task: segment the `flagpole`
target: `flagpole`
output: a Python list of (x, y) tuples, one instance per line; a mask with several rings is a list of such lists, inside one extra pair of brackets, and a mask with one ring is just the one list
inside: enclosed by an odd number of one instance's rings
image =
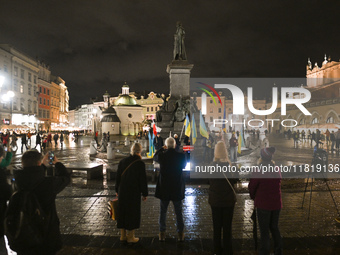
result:
[(182, 137), (184, 127), (184, 123), (183, 125), (180, 136), (180, 142)]

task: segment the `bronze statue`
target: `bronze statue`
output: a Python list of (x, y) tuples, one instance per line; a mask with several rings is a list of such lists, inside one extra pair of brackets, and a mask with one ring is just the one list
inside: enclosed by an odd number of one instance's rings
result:
[(181, 22), (177, 22), (177, 28), (176, 32), (174, 36), (175, 37), (174, 48), (174, 60), (187, 60), (184, 43), (185, 31), (183, 27), (182, 26)]

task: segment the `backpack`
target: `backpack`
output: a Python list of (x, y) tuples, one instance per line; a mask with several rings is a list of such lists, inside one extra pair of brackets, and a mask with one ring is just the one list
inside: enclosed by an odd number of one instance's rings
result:
[(15, 251), (21, 251), (41, 246), (43, 243), (47, 233), (48, 225), (48, 217), (43, 210), (33, 190), (18, 190), (11, 196), (5, 216), (4, 226), (5, 228), (5, 234), (7, 237), (10, 248)]

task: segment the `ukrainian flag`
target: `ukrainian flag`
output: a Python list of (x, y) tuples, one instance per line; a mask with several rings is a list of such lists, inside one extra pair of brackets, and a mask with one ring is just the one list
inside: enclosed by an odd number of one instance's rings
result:
[(184, 123), (185, 127), (185, 135), (189, 137), (190, 137), (191, 132), (190, 121), (188, 115), (186, 115), (186, 118)]
[(208, 139), (209, 139), (209, 135), (207, 130), (205, 124), (201, 111), (200, 112), (200, 134), (204, 137)]
[(154, 152), (155, 152), (154, 149), (153, 139), (153, 135), (150, 131), (149, 134), (149, 153), (147, 155), (148, 158), (153, 158)]
[(192, 116), (192, 144), (194, 145), (196, 141), (197, 136), (196, 123), (195, 125), (194, 113)]

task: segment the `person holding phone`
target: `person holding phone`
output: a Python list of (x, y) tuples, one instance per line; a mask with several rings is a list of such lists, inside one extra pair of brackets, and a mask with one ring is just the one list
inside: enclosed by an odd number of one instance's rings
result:
[(70, 182), (70, 174), (62, 163), (54, 155), (52, 163), (55, 167), (55, 176), (45, 176), (45, 171), (50, 161), (50, 153), (43, 155), (36, 150), (32, 149), (25, 152), (22, 157), (22, 163), (23, 169), (16, 171), (14, 175), (16, 182), (18, 188), (22, 190), (33, 190), (42, 208), (49, 217), (47, 234), (45, 237), (43, 245), (32, 247), (22, 247), (22, 251), (18, 251), (17, 254), (54, 254), (62, 248), (62, 240), (59, 225), (59, 219), (57, 213), (55, 200), (58, 193), (60, 193)]

